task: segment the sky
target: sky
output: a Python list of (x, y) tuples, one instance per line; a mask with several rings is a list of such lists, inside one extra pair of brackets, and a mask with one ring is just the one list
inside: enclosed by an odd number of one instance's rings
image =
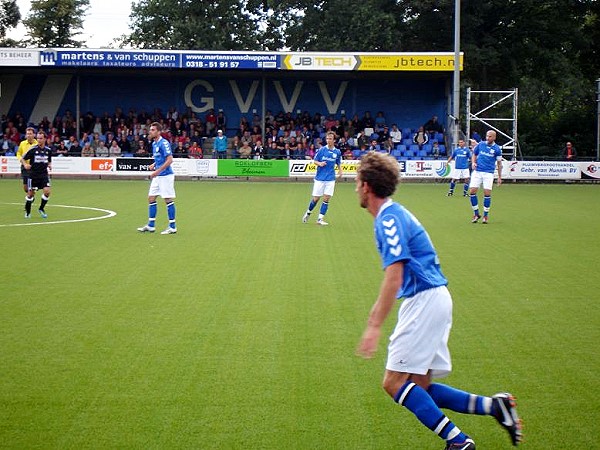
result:
[[(75, 37), (76, 39), (86, 43), (87, 48), (96, 48), (107, 47), (113, 40), (121, 35), (129, 32), (128, 24), (131, 11), (131, 0), (90, 0), (90, 5), (84, 17), (84, 25), (82, 30), (82, 34)], [(26, 29), (21, 22), (17, 27), (9, 30), (7, 37), (17, 40), (22, 39), (26, 34)], [(31, 1), (21, 0), (16, 0), (21, 14), (22, 20), (26, 18), (30, 11)]]

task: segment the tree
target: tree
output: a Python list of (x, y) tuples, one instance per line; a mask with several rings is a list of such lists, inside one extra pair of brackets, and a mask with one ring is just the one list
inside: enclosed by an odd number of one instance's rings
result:
[[(123, 42), (137, 48), (182, 49), (225, 50), (260, 50), (265, 48), (263, 40), (265, 33), (261, 28), (265, 26), (263, 21), (268, 13), (263, 9), (261, 4), (249, 4), (236, 0), (219, 0), (210, 2), (189, 0), (185, 1), (175, 0), (141, 0), (133, 4), (130, 18), (132, 25), (130, 34), (124, 37)], [(266, 33), (272, 42), (276, 42), (272, 34)]]
[(28, 29), (30, 38), (29, 43), (35, 46), (42, 47), (77, 47), (82, 46), (82, 42), (75, 40), (74, 37), (80, 34), (83, 27), (83, 19), (89, 5), (89, 0), (33, 0), (31, 3), (31, 12), (23, 22)]
[[(556, 154), (567, 139), (574, 139), (581, 154), (592, 147), (594, 92), (593, 80), (600, 72), (598, 49), (600, 2), (592, 0), (489, 0), (485, 2), (462, 2), (461, 21), (461, 49), (465, 54), (465, 69), (461, 76), (463, 87), (485, 90), (519, 88), (520, 145), (524, 154)], [(398, 3), (404, 12), (399, 51), (453, 51), (453, 14), (454, 0), (403, 0)]]
[(21, 14), (17, 5), (16, 0), (2, 0), (0, 3), (0, 46), (7, 47), (15, 46), (16, 42), (6, 38), (6, 36), (8, 29), (16, 27), (21, 18)]
[(403, 26), (401, 12), (394, 0), (368, 0), (361, 2), (350, 3), (342, 0), (324, 0), (316, 2), (307, 0), (281, 0), (280, 2), (266, 3), (272, 13), (273, 21), (279, 24), (278, 31), (286, 47), (296, 51), (339, 51), (358, 52), (395, 51), (399, 47), (400, 33)]

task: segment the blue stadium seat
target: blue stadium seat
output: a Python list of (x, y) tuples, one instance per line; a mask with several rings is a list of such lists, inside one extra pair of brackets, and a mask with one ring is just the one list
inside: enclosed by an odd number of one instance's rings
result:
[(416, 144), (411, 144), (409, 148), (409, 149), (415, 156), (419, 151), (420, 149), (418, 145)]
[(403, 138), (406, 138), (413, 135), (412, 130), (409, 128), (404, 128), (400, 131), (402, 131), (402, 134)]
[(404, 152), (403, 151), (398, 149), (394, 149), (393, 151), (392, 149), (391, 155), (398, 160), (402, 157)]
[(408, 137), (410, 138), (403, 138), (403, 146), (404, 144), (407, 148), (414, 143), (412, 139), (412, 137)]
[(423, 146), (423, 150), (427, 153), (425, 154), (431, 154), (432, 148), (432, 144), (424, 144)]
[(419, 149), (418, 154), (419, 158), (423, 159), (428, 156), (428, 155), (427, 151), (424, 148), (420, 150)]
[(404, 144), (397, 144), (396, 147), (397, 150), (404, 151), (406, 150), (406, 145)]
[(439, 149), (440, 155), (446, 155), (447, 153), (446, 154), (446, 149), (444, 144), (439, 144)]
[(444, 141), (444, 137), (443, 133), (435, 133), (434, 140), (435, 138), (438, 142), (439, 143), (443, 143)]

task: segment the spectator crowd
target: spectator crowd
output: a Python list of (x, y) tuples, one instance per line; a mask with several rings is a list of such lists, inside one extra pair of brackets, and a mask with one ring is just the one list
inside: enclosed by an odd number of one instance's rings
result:
[(203, 117), (189, 110), (182, 114), (172, 107), (164, 114), (159, 108), (151, 112), (131, 110), (126, 113), (118, 106), (113, 114), (105, 113), (96, 117), (91, 111), (81, 115), (78, 124), (72, 112), (68, 110), (51, 121), (45, 116), (39, 124), (26, 123), (22, 114), (18, 113), (11, 117), (2, 115), (0, 133), (0, 155), (14, 155), (28, 125), (46, 131), (53, 156), (88, 157), (150, 157), (151, 149), (148, 134), (150, 124), (155, 121), (163, 125), (162, 136), (170, 142), (175, 157), (184, 158), (312, 159), (324, 142), (325, 133), (332, 130), (336, 136), (336, 144), (345, 159), (360, 159), (367, 151), (377, 151), (391, 154), (399, 159), (412, 157), (435, 158), (445, 155), (444, 129), (435, 116), (417, 129), (401, 128), (395, 123), (388, 124), (384, 112), (380, 111), (373, 117), (368, 110), (360, 117), (356, 113), (351, 119), (342, 114), (338, 117), (316, 113), (312, 115), (306, 111), (296, 114), (281, 111), (275, 115), (267, 111), (264, 120), (256, 113), (249, 119), (244, 115), (238, 123), (229, 124), (225, 111), (210, 109)]

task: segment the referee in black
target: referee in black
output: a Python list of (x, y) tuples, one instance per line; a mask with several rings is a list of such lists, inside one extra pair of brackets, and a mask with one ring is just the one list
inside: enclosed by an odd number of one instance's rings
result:
[(41, 203), (38, 211), (41, 217), (45, 219), (47, 215), (44, 209), (48, 201), (51, 191), (49, 173), (51, 169), (51, 157), (52, 159), (51, 149), (46, 144), (46, 133), (41, 129), (37, 134), (37, 144), (30, 148), (28, 152), (23, 157), (21, 161), (26, 171), (29, 171), (29, 177), (27, 181), (27, 191), (25, 206), (25, 218), (31, 218), (31, 206), (35, 197), (35, 191), (40, 189), (43, 190)]

